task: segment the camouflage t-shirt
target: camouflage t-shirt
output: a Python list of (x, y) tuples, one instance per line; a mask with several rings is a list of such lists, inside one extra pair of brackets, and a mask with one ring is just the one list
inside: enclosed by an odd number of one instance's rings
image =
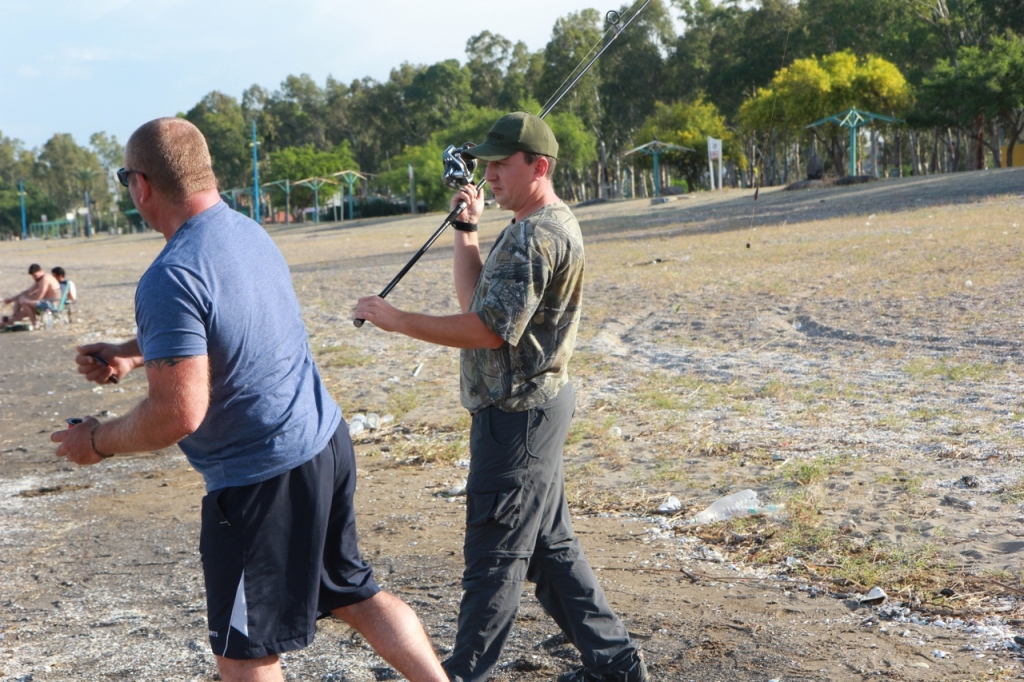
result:
[(461, 404), (472, 412), (494, 404), (507, 411), (522, 411), (549, 401), (568, 381), (567, 366), (574, 347), (580, 315), (585, 260), (581, 233), (575, 217), (564, 203), (558, 202), (543, 207), (521, 221), (510, 224), (499, 236), (483, 266), (469, 310), (477, 313), (486, 326), (506, 341), (500, 348), (463, 350), (461, 364)]

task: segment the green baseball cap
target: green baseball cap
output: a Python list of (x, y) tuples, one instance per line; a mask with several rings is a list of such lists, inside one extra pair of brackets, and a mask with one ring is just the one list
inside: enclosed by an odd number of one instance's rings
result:
[(488, 161), (496, 161), (504, 159), (520, 151), (544, 155), (557, 159), (558, 144), (551, 129), (541, 118), (526, 112), (514, 112), (499, 119), (489, 130), (484, 142), (468, 149), (464, 155)]

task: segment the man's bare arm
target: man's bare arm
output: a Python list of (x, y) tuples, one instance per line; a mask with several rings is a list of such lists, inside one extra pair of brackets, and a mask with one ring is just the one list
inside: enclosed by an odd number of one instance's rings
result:
[(103, 452), (148, 452), (173, 445), (199, 428), (208, 410), (210, 393), (209, 366), (208, 356), (163, 358), (147, 361), (145, 365), (149, 389), (148, 396), (129, 413), (104, 425), (96, 434), (96, 447)]
[(417, 339), (444, 346), (470, 349), (479, 348), (497, 349), (504, 343), (503, 339), (486, 326), (477, 314), (473, 312), (444, 316), (433, 316), (402, 311), (396, 308), (378, 296), (362, 297), (358, 302), (353, 316), (370, 322), (384, 331), (398, 332)]
[(145, 363), (149, 389), (148, 395), (128, 414), (97, 426), (94, 431), (80, 427), (54, 434), (51, 439), (61, 443), (56, 453), (80, 464), (92, 464), (101, 460), (96, 453), (109, 454), (155, 451), (173, 445), (199, 428), (208, 411), (210, 394), (209, 363), (207, 356), (164, 358)]

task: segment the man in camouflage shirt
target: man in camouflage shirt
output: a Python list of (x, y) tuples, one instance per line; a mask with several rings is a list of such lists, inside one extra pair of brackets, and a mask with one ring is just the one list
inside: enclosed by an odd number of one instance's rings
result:
[(524, 579), (535, 583), (538, 600), (580, 652), (584, 667), (561, 675), (558, 682), (649, 682), (639, 649), (611, 608), (572, 530), (565, 494), (562, 455), (574, 408), (574, 393), (567, 371), (579, 323), (585, 260), (581, 234), (575, 217), (554, 192), (551, 180), (559, 145), (544, 120), (519, 111), (497, 120), (484, 143), (470, 149), (473, 156), (487, 162), (486, 178), (499, 205), (515, 214), (482, 264), (475, 225), (483, 210), (483, 194), (470, 185), (453, 197), (452, 206), (463, 200), (468, 206), (455, 222), (454, 279), (462, 314), (436, 317), (401, 311), (376, 296), (361, 298), (354, 317), (429, 342), (461, 348), (461, 403), (473, 414), (470, 438), (471, 462), (467, 485), (464, 590), (454, 651), (443, 664), (452, 682), (483, 682), (499, 658), (518, 609)]

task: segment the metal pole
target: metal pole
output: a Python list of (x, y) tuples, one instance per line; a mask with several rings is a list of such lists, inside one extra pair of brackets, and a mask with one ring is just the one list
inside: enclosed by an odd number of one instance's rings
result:
[(27, 226), (25, 202), (25, 193), (23, 181), (19, 179), (19, 188), (22, 232), (22, 240), (27, 239)]
[(315, 199), (315, 204), (314, 223), (318, 225), (319, 219), (319, 213), (318, 190), (319, 186), (314, 179), (313, 184)]
[(85, 237), (92, 237), (91, 214), (89, 204), (89, 195), (88, 190), (84, 190), (85, 207), (86, 211), (85, 216)]
[(660, 197), (660, 182), (659, 159), (659, 155), (656, 151), (653, 155), (653, 169), (655, 198)]
[(852, 177), (856, 175), (856, 157), (857, 153), (856, 148), (856, 138), (857, 126), (851, 126), (850, 141), (850, 151), (849, 174)]
[(261, 217), (259, 191), (258, 160), (257, 145), (257, 134), (255, 117), (252, 120), (252, 138), (253, 160), (253, 178), (255, 217), (256, 222), (262, 224)]
[(348, 183), (349, 195), (348, 199), (349, 209), (349, 220), (354, 219), (354, 176), (347, 178)]
[(286, 209), (285, 224), (288, 225), (290, 220), (290, 180), (286, 179), (285, 183), (286, 201)]

